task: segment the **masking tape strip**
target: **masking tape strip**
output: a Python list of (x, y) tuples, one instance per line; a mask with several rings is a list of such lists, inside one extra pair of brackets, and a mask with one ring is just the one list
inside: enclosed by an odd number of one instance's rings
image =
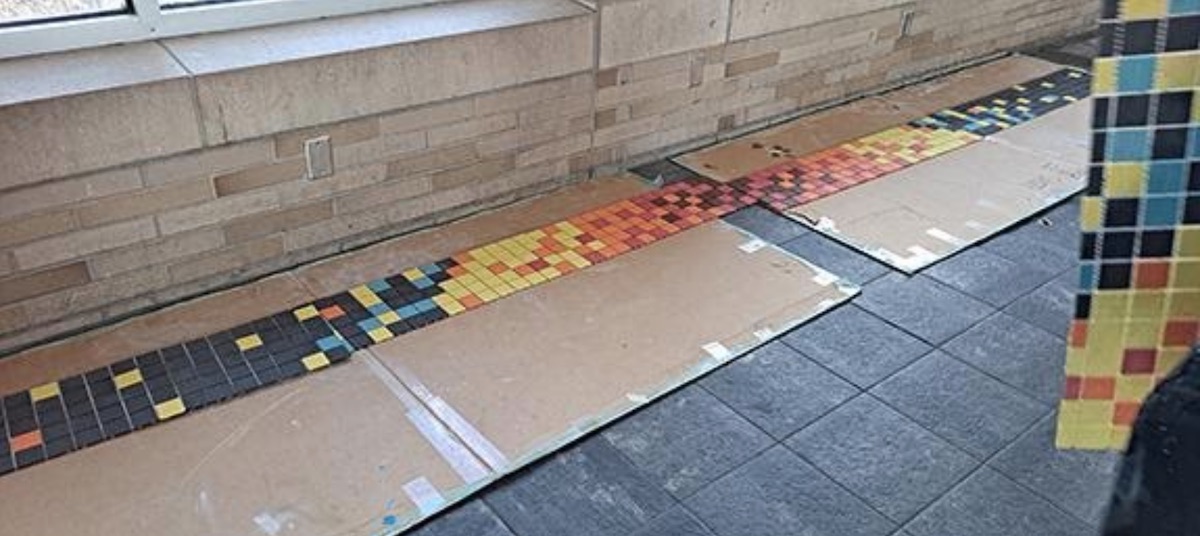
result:
[(409, 498), (418, 508), (422, 516), (427, 516), (437, 512), (446, 504), (446, 500), (436, 488), (424, 477), (419, 477), (403, 485), (403, 490)]
[(732, 357), (732, 353), (724, 345), (719, 342), (712, 342), (702, 346), (703, 350), (715, 359), (722, 362), (726, 361)]
[(368, 353), (361, 353), (358, 357), (367, 363), (368, 367), (401, 402), (407, 409), (406, 415), (410, 421), (456, 473), (468, 484), (473, 484), (487, 478), (491, 472), (438, 421), (405, 387), (389, 370), (372, 355)]
[(744, 252), (750, 254), (754, 253), (768, 246), (768, 244), (761, 239), (755, 238), (738, 246), (739, 249)]
[(464, 418), (450, 406), (432, 393), (415, 375), (399, 364), (394, 363), (390, 369), (403, 385), (407, 388), (419, 399), (461, 440), (488, 466), (497, 472), (501, 472), (509, 466), (509, 461), (498, 448), (489, 441)]
[(426, 401), (432, 411), (483, 460), (489, 466), (497, 472), (501, 472), (510, 465), (509, 460), (497, 447), (488, 440), (462, 416), (448, 404), (440, 398), (435, 398)]
[(926, 230), (926, 234), (934, 238), (950, 244), (957, 247), (963, 247), (967, 245), (965, 241), (949, 233), (938, 228), (930, 228)]

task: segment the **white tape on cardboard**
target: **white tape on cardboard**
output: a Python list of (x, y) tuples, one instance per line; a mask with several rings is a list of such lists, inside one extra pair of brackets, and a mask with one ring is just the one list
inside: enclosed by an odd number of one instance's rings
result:
[(732, 353), (722, 344), (719, 342), (712, 342), (702, 346), (703, 350), (715, 359), (722, 362), (726, 361), (732, 357)]
[(926, 234), (932, 237), (957, 247), (962, 247), (966, 245), (965, 241), (945, 231), (938, 228), (930, 228), (926, 230)]
[(403, 485), (403, 490), (409, 498), (417, 507), (423, 516), (427, 516), (437, 512), (446, 504), (446, 500), (436, 488), (424, 477), (419, 477)]
[(739, 249), (746, 253), (751, 254), (763, 249), (768, 245), (765, 241), (755, 238), (740, 245)]

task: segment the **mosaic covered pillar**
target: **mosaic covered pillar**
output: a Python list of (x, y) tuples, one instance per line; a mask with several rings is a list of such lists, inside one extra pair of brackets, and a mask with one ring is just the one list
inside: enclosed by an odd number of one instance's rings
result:
[(1104, 0), (1100, 26), (1100, 51), (1094, 67), (1093, 147), (1088, 187), (1081, 205), (1082, 242), (1079, 292), (1066, 361), (1066, 384), (1059, 417), (1058, 444), (1060, 448), (1123, 449), (1143, 399), (1187, 354), (1200, 337), (1200, 100), (1195, 93), (1200, 84), (1200, 0)]

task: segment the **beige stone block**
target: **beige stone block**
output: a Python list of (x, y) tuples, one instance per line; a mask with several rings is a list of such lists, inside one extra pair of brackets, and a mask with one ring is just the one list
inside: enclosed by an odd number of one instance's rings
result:
[(200, 147), (200, 137), (192, 94), (187, 80), (169, 80), (160, 82), (8, 106), (0, 108), (0, 168), (5, 172), (0, 178), (0, 190), (31, 184), (50, 178), (67, 176), (194, 149)]
[(475, 98), (475, 111), (481, 115), (489, 115), (518, 110), (538, 105), (547, 101), (564, 95), (577, 94), (583, 94), (589, 92), (594, 83), (591, 73), (582, 73), (554, 80), (542, 82), (536, 82), (513, 88), (505, 89), (480, 95)]
[(621, 83), (620, 75), (621, 69), (616, 67), (599, 70), (595, 76), (595, 85), (596, 89), (602, 89), (617, 86)]
[(606, 3), (600, 5), (600, 68), (631, 63), (651, 58), (723, 43), (729, 16), (727, 0), (630, 0)]
[(31, 324), (39, 324), (62, 320), (77, 314), (138, 296), (147, 294), (170, 285), (166, 266), (151, 266), (85, 285), (34, 298), (23, 303)]
[(686, 71), (678, 71), (657, 77), (598, 90), (596, 97), (596, 107), (600, 109), (607, 108), (622, 103), (655, 96), (668, 91), (690, 88), (690, 74)]
[(726, 64), (725, 77), (736, 77), (745, 74), (770, 68), (778, 64), (780, 56), (779, 52), (773, 52), (761, 55), (739, 60)]
[(523, 168), (550, 160), (559, 159), (564, 159), (569, 156), (588, 150), (591, 145), (591, 133), (581, 133), (557, 141), (536, 147), (518, 154), (516, 158), (516, 167)]
[[(8, 333), (23, 330), (29, 326), (28, 317), (23, 306), (19, 304), (5, 307), (0, 307), (0, 333)], [(6, 343), (0, 343), (0, 349), (5, 349), (11, 346)]]
[(314, 224), (287, 231), (284, 237), (284, 246), (287, 251), (301, 251), (340, 240), (375, 229), (381, 228), (387, 224), (387, 215), (381, 211), (366, 211), (343, 215)]
[(515, 168), (515, 157), (512, 153), (494, 158), (491, 158), (468, 166), (444, 171), (433, 174), (431, 178), (433, 191), (448, 190), (464, 185), (488, 180)]
[(403, 177), (353, 191), (335, 200), (335, 212), (339, 215), (352, 214), (386, 204), (392, 203), (430, 193), (433, 189), (431, 178), (427, 176), (419, 177)]
[(422, 175), (447, 168), (463, 166), (479, 160), (479, 154), (474, 143), (469, 143), (434, 149), (402, 157), (388, 162), (386, 175), (389, 179), (417, 175)]
[(428, 147), (442, 147), (457, 142), (472, 139), (493, 133), (515, 128), (519, 122), (516, 113), (510, 112), (480, 117), (459, 123), (430, 129), (427, 134)]
[(125, 168), (74, 178), (51, 181), (13, 190), (0, 194), (0, 219), (37, 212), (41, 210), (69, 205), (81, 201), (130, 191), (141, 187), (142, 183), (140, 174), (136, 168)]
[(109, 278), (119, 274), (150, 266), (164, 264), (176, 260), (221, 248), (224, 244), (223, 230), (211, 227), (176, 234), (153, 242), (136, 244), (128, 247), (97, 254), (88, 260), (91, 271), (97, 279)]
[(282, 182), (289, 181), (304, 180), (307, 172), (306, 164), (303, 158), (293, 158), (282, 162), (246, 169), (228, 174), (218, 176), (213, 179), (216, 195), (220, 197), (224, 197), (261, 188)]
[(428, 148), (425, 130), (411, 132), (388, 132), (370, 140), (358, 143), (333, 147), (333, 158), (335, 171), (370, 164), (423, 150)]
[(396, 113), (387, 114), (380, 117), (380, 127), (382, 132), (407, 132), (426, 129), (431, 127), (454, 123), (472, 117), (475, 113), (475, 98), (464, 98), (409, 109)]
[(83, 285), (91, 281), (86, 263), (81, 262), (66, 265), (31, 273), (24, 273), (11, 277), (0, 279), (0, 304), (8, 304), (72, 287)]
[(607, 110), (596, 111), (594, 118), (594, 128), (598, 130), (605, 129), (613, 126), (617, 123), (618, 111), (616, 108), (605, 109)]
[(76, 228), (76, 220), (73, 212), (65, 210), (20, 217), (0, 222), (0, 247), (8, 247), (71, 231)]
[(520, 111), (518, 115), (520, 126), (534, 125), (550, 121), (554, 121), (564, 117), (577, 117), (591, 112), (594, 98), (592, 93), (569, 95), (545, 101), (535, 106)]
[(274, 137), (275, 145), (275, 155), (280, 159), (302, 154), (305, 140), (325, 136), (329, 136), (332, 146), (353, 144), (371, 139), (379, 135), (380, 131), (379, 117), (373, 116), (335, 124), (308, 128), (277, 135)]
[(270, 213), (254, 215), (232, 221), (224, 225), (225, 243), (231, 245), (242, 243), (261, 237), (281, 232), (291, 228), (303, 226), (333, 217), (333, 202), (329, 199), (305, 205), (287, 208)]
[(279, 206), (292, 206), (330, 198), (352, 191), (382, 182), (386, 179), (387, 164), (377, 163), (348, 169), (339, 170), (331, 177), (313, 181), (298, 181), (290, 183), (283, 183), (270, 188), (279, 195)]
[[(806, 2), (802, 7), (790, 0), (733, 0), (733, 8), (730, 35), (730, 40), (740, 40), (790, 29), (808, 26), (824, 22), (896, 6), (911, 2), (911, 0), (843, 0), (836, 2)], [(956, 9), (964, 9), (960, 4)]]
[(273, 158), (273, 143), (271, 139), (261, 139), (248, 142), (228, 145), (189, 153), (143, 164), (142, 168), (146, 184), (151, 186), (179, 180), (217, 175), (252, 167), (271, 162)]
[(159, 187), (146, 188), (133, 192), (89, 202), (76, 209), (80, 227), (91, 227), (117, 221), (129, 219), (165, 211), (174, 208), (198, 204), (214, 199), (213, 189), (210, 179), (195, 179), (167, 184)]
[(235, 245), (197, 257), (178, 262), (169, 266), (170, 279), (172, 283), (181, 283), (216, 274), (236, 272), (244, 270), (256, 264), (282, 255), (284, 251), (282, 236), (275, 235), (254, 241)]
[(618, 124), (610, 128), (597, 130), (594, 134), (593, 142), (594, 146), (603, 147), (624, 140), (649, 134), (658, 129), (661, 124), (661, 116), (650, 116)]
[(279, 203), (276, 192), (269, 190), (259, 190), (234, 196), (221, 198), (204, 204), (163, 213), (156, 216), (160, 230), (164, 236), (209, 225), (215, 224), (256, 213), (266, 212), (277, 208)]
[(588, 70), (592, 64), (593, 28), (590, 16), (579, 16), (514, 27), (342, 54), (199, 76), (196, 81), (208, 144), (217, 144), (420, 105)]
[(105, 226), (90, 228), (37, 241), (16, 248), (12, 251), (18, 267), (23, 270), (41, 267), (72, 259), (84, 258), (94, 253), (116, 248), (154, 238), (157, 234), (152, 217), (146, 217)]

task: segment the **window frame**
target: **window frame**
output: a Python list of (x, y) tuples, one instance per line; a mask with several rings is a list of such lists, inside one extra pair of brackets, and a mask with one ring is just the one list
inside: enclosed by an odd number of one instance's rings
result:
[(239, 0), (165, 8), (156, 0), (127, 0), (128, 12), (113, 14), (97, 14), (40, 21), (35, 20), (0, 28), (0, 59), (133, 42), (255, 27), (446, 2), (448, 0)]

